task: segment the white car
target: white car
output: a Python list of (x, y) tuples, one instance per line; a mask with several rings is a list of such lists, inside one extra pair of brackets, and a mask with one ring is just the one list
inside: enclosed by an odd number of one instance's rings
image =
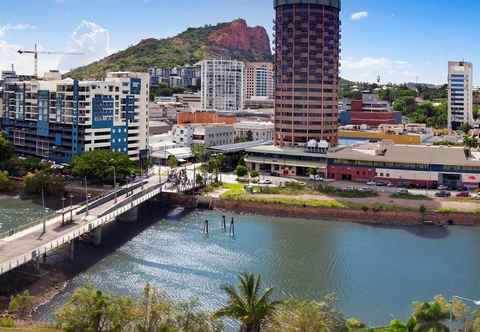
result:
[(372, 186), (376, 186), (377, 183), (374, 181), (370, 181), (366, 183), (367, 185)]
[(260, 180), (259, 183), (259, 184), (264, 185), (268, 185), (272, 184), (272, 181), (269, 179), (262, 179), (264, 180)]

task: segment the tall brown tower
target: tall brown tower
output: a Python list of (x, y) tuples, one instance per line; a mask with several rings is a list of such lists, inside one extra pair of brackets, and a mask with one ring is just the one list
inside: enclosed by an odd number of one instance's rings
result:
[(340, 20), (341, 0), (274, 0), (274, 6), (276, 11), (275, 32), (275, 123), (276, 143), (284, 145), (296, 145), (306, 143), (310, 140), (324, 140), (337, 145), (339, 68), (340, 42)]

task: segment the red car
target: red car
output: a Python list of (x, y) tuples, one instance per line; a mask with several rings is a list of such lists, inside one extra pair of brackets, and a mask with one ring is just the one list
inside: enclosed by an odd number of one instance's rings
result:
[(470, 193), (468, 192), (461, 192), (456, 195), (458, 197), (470, 197)]

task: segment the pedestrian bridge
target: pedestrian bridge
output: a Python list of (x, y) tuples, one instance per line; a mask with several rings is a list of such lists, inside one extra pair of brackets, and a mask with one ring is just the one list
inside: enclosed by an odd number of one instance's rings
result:
[(123, 217), (136, 217), (137, 207), (163, 192), (184, 192), (193, 190), (196, 186), (193, 180), (185, 181), (180, 184), (167, 181), (162, 181), (156, 176), (152, 176), (116, 190), (90, 202), (78, 206), (60, 210), (53, 216), (44, 222), (42, 221), (28, 225), (17, 232), (10, 231), (0, 235), (0, 276), (25, 264), (32, 262), (38, 265), (41, 258), (46, 258), (48, 253), (61, 247), (70, 246), (70, 258), (73, 259), (74, 253), (74, 240), (86, 235), (92, 236), (95, 243), (100, 243), (102, 226)]

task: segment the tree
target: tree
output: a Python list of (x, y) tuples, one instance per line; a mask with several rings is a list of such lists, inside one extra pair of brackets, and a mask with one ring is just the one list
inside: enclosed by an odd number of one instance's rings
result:
[(176, 157), (172, 155), (170, 155), (167, 160), (167, 165), (172, 169), (176, 168), (178, 166), (178, 162)]
[(0, 171), (0, 193), (6, 193), (14, 191), (16, 186), (15, 187), (15, 182), (9, 178), (8, 173), (5, 171)]
[(261, 276), (250, 273), (245, 273), (240, 275), (240, 283), (238, 288), (232, 285), (226, 285), (221, 288), (227, 293), (229, 299), (225, 307), (214, 313), (214, 318), (220, 318), (227, 317), (238, 320), (241, 324), (240, 332), (259, 332), (264, 321), (273, 311), (277, 303), (271, 301), (270, 299), (273, 289), (268, 288), (260, 295), (261, 281)]
[(204, 162), (206, 157), (206, 145), (204, 144), (194, 144), (192, 147), (192, 153), (195, 158), (196, 161), (199, 162)]
[(299, 331), (310, 332), (324, 331), (341, 332), (347, 332), (347, 327), (346, 322), (342, 314), (335, 307), (335, 296), (329, 295), (322, 301), (309, 301), (292, 299), (280, 303), (266, 321), (264, 328), (264, 332), (275, 332), (279, 331), (286, 332), (295, 332)]
[(81, 178), (85, 177), (89, 180), (100, 184), (113, 183), (114, 167), (117, 179), (123, 179), (136, 173), (137, 169), (134, 162), (129, 158), (127, 154), (116, 152), (109, 150), (95, 150), (86, 152), (81, 155), (74, 158), (71, 165), (73, 175)]
[(92, 287), (88, 286), (79, 289), (75, 292), (65, 306), (56, 312), (55, 316), (58, 326), (66, 332), (77, 332), (81, 331), (90, 332), (106, 332), (127, 331), (133, 328), (138, 317), (138, 313), (134, 301), (126, 297), (120, 297), (108, 295)]
[(225, 162), (225, 158), (223, 154), (213, 154), (215, 155), (210, 155), (210, 156), (207, 163), (208, 172), (210, 173), (214, 173), (215, 175), (216, 182), (220, 181), (219, 180), (219, 174), (223, 168), (224, 162)]
[(449, 306), (447, 301), (444, 301), (443, 297), (437, 297), (434, 301), (430, 302), (416, 303), (414, 306), (414, 311), (412, 317), (415, 322), (414, 332), (426, 332), (430, 331), (437, 332), (448, 332), (449, 328), (443, 323), (450, 318), (450, 311)]
[(24, 192), (28, 194), (33, 194), (37, 195), (42, 193), (42, 189), (45, 194), (60, 194), (64, 192), (64, 180), (63, 176), (55, 174), (49, 170), (44, 170), (33, 173), (29, 173), (23, 177)]
[(394, 101), (392, 106), (395, 111), (400, 112), (405, 116), (409, 116), (410, 114), (415, 112), (416, 108), (416, 106), (415, 97), (411, 96), (405, 96), (399, 98)]
[(248, 170), (247, 167), (240, 165), (238, 165), (235, 170), (237, 177), (243, 177), (247, 175), (248, 174)]
[(254, 170), (254, 171), (251, 172), (250, 175), (252, 178), (255, 178), (259, 177), (260, 173), (259, 175), (259, 172)]
[(8, 310), (11, 313), (22, 319), (26, 318), (28, 316), (32, 313), (33, 309), (33, 305), (34, 297), (30, 295), (29, 291), (26, 290), (21, 293), (11, 297)]
[(13, 145), (6, 136), (2, 133), (0, 133), (0, 162), (6, 161), (7, 160), (11, 158), (14, 154), (14, 147)]

